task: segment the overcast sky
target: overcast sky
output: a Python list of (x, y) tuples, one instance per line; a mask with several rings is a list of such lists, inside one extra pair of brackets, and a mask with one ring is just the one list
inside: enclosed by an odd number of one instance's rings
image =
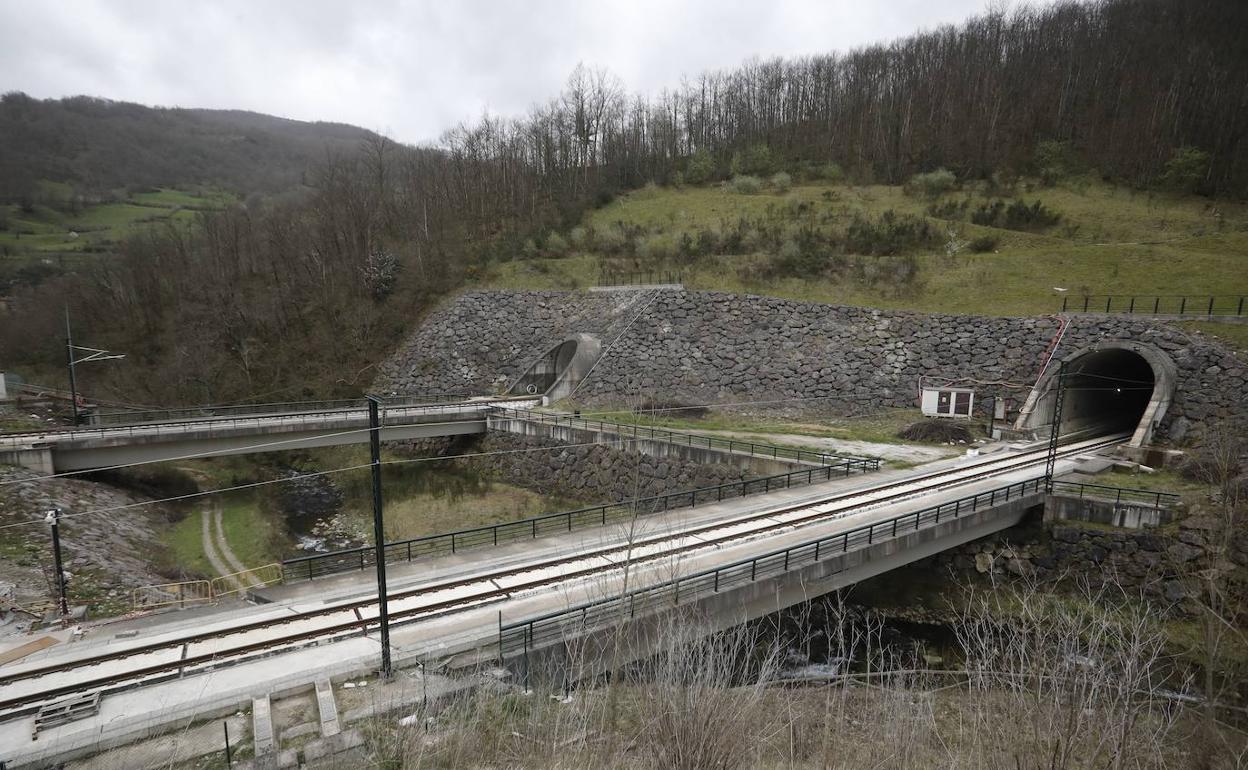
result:
[(19, 90), (40, 98), (84, 94), (154, 105), (246, 109), (300, 119), (341, 121), (373, 129), (405, 142), (431, 141), (453, 124), (488, 112), (515, 116), (556, 94), (577, 62), (608, 67), (633, 92), (655, 93), (703, 70), (730, 67), (752, 56), (799, 55), (847, 49), (962, 20), (985, 9), (985, 0), (692, 0), (478, 1), (223, 0), (207, 2), (107, 0), (0, 0), (0, 92)]

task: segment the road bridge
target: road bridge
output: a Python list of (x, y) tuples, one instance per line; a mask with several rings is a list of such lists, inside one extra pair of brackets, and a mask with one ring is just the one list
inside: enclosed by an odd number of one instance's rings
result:
[[(828, 484), (787, 489), (613, 525), (418, 562), (395, 570), (389, 587), (394, 657), (399, 666), (438, 660), (457, 667), (502, 660), (526, 676), (578, 640), (577, 649), (591, 649), (624, 628), (632, 645), (625, 657), (646, 653), (647, 631), (660, 627), (668, 612), (688, 608), (720, 627), (740, 623), (1014, 525), (1044, 501), (1045, 446), (1030, 445), (944, 462), (928, 468), (846, 477)], [(0, 746), (11, 747), (6, 758), (39, 763), (97, 750), (166, 728), (172, 720), (210, 717), (232, 711), (245, 701), (329, 677), (359, 676), (377, 664), (377, 597), (358, 580), (337, 576), (270, 593), (272, 604), (208, 616), (178, 616), (130, 630), (115, 626), (88, 633), (82, 641), (40, 652), (0, 668), (0, 721)], [(41, 706), (84, 691), (104, 693), (98, 715), (50, 729), (43, 743), (31, 739), (34, 714)], [(1061, 449), (1056, 472), (1071, 471), (1078, 456), (1114, 447), (1128, 437), (1122, 434), (1071, 444)], [(602, 669), (601, 656), (579, 658), (571, 676), (591, 675)]]
[[(288, 450), (368, 442), (369, 420), (365, 401), (283, 404), (284, 409), (259, 409), (253, 412), (244, 407), (227, 407), (224, 414), (203, 414), (203, 410), (177, 410), (135, 415), (136, 423), (80, 426), (70, 429), (0, 434), (0, 464), (20, 465), (47, 474), (109, 467), (123, 464), (168, 461), (202, 454), (225, 455)], [(486, 417), (499, 406), (527, 408), (541, 404), (540, 397), (480, 397), (441, 403), (422, 401), (420, 397), (383, 398), (381, 441), (391, 441), (483, 433), (487, 428)]]

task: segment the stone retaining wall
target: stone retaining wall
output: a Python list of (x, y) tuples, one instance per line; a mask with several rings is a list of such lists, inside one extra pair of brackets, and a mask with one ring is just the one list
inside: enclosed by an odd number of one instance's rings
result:
[[(1193, 610), (1189, 601), (1201, 591), (1196, 577), (1215, 557), (1210, 548), (1221, 525), (1215, 517), (1207, 514), (1186, 516), (1175, 525), (1156, 529), (1130, 530), (1057, 522), (1016, 527), (939, 555), (932, 561), (938, 569), (1032, 578), (1049, 583), (1065, 580), (1086, 581), (1094, 588), (1106, 583), (1117, 583), (1131, 592), (1140, 591), (1149, 599), (1181, 612)], [(1239, 533), (1232, 541), (1227, 567), (1239, 572), (1241, 579), (1248, 575), (1248, 533)]]
[(505, 452), (469, 460), (479, 470), (543, 494), (592, 502), (609, 502), (734, 482), (760, 475), (747, 469), (722, 463), (702, 464), (673, 457), (658, 458), (629, 449), (616, 449), (602, 445), (566, 447), (556, 440), (492, 432), (476, 441), (474, 452)]
[[(462, 295), (433, 317), (383, 366), (376, 387), (382, 391), (488, 392), (495, 383), (518, 375), (527, 364), (573, 331), (602, 335), (604, 355), (575, 398), (583, 403), (616, 405), (638, 400), (694, 404), (795, 399), (849, 413), (916, 405), (919, 376), (949, 378), (974, 386), (981, 395), (1009, 397), (1017, 409), (1037, 378), (1045, 351), (1059, 329), (1056, 317), (1004, 318), (931, 314), (827, 305), (748, 295), (672, 290), (615, 294), (563, 292), (479, 292)], [(1172, 357), (1179, 370), (1178, 391), (1157, 436), (1181, 441), (1193, 425), (1210, 418), (1248, 417), (1248, 366), (1220, 344), (1172, 324), (1117, 317), (1074, 316), (1056, 354), (1058, 358), (1104, 339), (1129, 339), (1154, 345)]]

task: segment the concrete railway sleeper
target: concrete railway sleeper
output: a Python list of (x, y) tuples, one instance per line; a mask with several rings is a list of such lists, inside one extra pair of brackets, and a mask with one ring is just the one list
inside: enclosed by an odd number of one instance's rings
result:
[[(428, 619), (517, 593), (601, 573), (620, 566), (608, 555), (639, 550), (678, 538), (688, 541), (681, 545), (635, 558), (634, 563), (664, 559), (690, 551), (708, 548), (867, 510), (933, 491), (955, 487), (1040, 463), (1046, 450), (1034, 448), (1002, 458), (904, 479), (864, 490), (856, 490), (673, 532), (630, 544), (612, 546), (568, 556), (393, 593), (391, 605), (410, 599), (480, 584), (488, 585), (486, 590), (425, 605), (391, 611), (391, 618), (411, 621)], [(365, 631), (377, 622), (375, 616), (358, 611), (375, 607), (374, 597), (174, 638), (15, 672), (0, 679), (0, 689), (21, 682), (172, 649), (178, 654), (168, 659), (97, 678), (77, 677), (73, 683), (0, 699), (0, 720), (25, 713), (43, 703), (78, 692), (140, 684), (164, 672), (183, 673), (196, 666), (214, 667), (256, 657), (256, 653), (271, 653)], [(185, 654), (193, 645), (306, 621), (331, 618), (340, 613), (350, 618), (301, 631), (201, 653)], [(495, 582), (529, 573), (594, 560), (601, 561), (584, 568), (500, 587)], [(1081, 442), (1061, 449), (1061, 456), (1085, 453), (1121, 443), (1123, 435)], [(817, 511), (741, 532), (740, 525), (829, 505), (840, 504), (836, 509)], [(725, 528), (732, 532), (715, 538), (705, 536)]]

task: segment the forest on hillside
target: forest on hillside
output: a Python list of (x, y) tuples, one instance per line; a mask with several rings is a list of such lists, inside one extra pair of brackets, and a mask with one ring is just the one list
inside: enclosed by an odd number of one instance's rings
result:
[(41, 198), (40, 181), (62, 183), (86, 200), (104, 200), (121, 188), (188, 187), (208, 184), (238, 193), (283, 191), (304, 182), (307, 171), (323, 161), (328, 151), (352, 152), (373, 133), (353, 126), (330, 123), (309, 123), (236, 110), (165, 109), (84, 96), (40, 101), (17, 91), (0, 96), (0, 203), (28, 204)]
[(452, 128), (435, 147), (406, 147), (370, 134), (350, 153), (330, 153), (307, 174), (308, 196), (199, 215), (194, 228), (156, 230), (131, 238), (114, 257), (18, 291), (7, 312), (22, 322), (0, 324), (0, 357), (14, 365), (54, 372), (64, 352), (56, 345), (66, 301), (94, 344), (128, 352), (128, 366), (93, 372), (95, 392), (142, 403), (209, 402), (357, 394), (368, 385), (372, 367), (432, 304), (494, 261), (516, 258), (532, 235), (574, 226), (588, 210), (646, 182), (700, 184), (737, 175), (787, 171), (800, 177), (898, 183), (919, 172), (950, 168), (961, 178), (1082, 171), (1137, 187), (1169, 185), (1208, 195), (1241, 196), (1248, 192), (1248, 51), (1238, 36), (1248, 25), (1248, 5), (1230, 0), (1103, 0), (990, 12), (961, 24), (854, 51), (805, 58), (750, 61), (730, 71), (704, 73), (652, 98), (634, 96), (610, 73), (578, 66), (561, 93), (521, 118), (488, 117)]

